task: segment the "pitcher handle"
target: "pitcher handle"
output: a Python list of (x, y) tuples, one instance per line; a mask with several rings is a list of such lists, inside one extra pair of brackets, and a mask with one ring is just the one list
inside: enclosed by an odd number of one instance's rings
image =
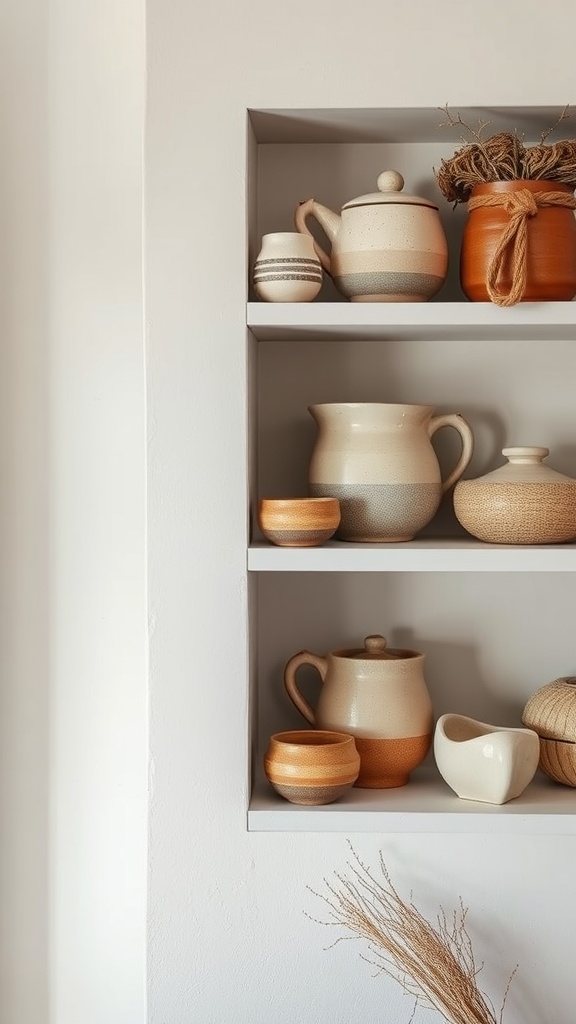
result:
[(327, 668), (327, 659), (304, 650), (293, 656), (285, 666), (284, 675), (284, 682), (287, 693), (298, 710), (312, 726), (316, 726), (316, 717), (315, 712), (299, 691), (296, 682), (296, 673), (299, 667), (305, 664), (309, 664), (316, 668), (324, 684)]
[(473, 434), (470, 425), (459, 413), (440, 415), (432, 418), (428, 425), (428, 435), (431, 439), (436, 431), (445, 426), (450, 426), (457, 430), (461, 437), (462, 443), (462, 451), (459, 459), (455, 467), (442, 483), (442, 494), (446, 493), (460, 478), (471, 461), (474, 444)]
[[(323, 211), (325, 210), (312, 198), (300, 203), (295, 212), (294, 220), (297, 231), (312, 238), (315, 251), (327, 273), (331, 276), (331, 261), (329, 256), (322, 248), (316, 240), (307, 225), (306, 220), (308, 216), (314, 216), (316, 220), (316, 209), (320, 207)], [(332, 212), (326, 210), (326, 214)]]

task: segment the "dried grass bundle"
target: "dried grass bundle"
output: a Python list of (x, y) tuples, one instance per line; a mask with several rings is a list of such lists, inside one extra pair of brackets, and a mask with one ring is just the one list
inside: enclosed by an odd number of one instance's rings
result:
[(491, 1003), (478, 987), (477, 976), (482, 966), (476, 967), (471, 940), (465, 927), (467, 910), (460, 900), (460, 907), (449, 920), (441, 907), (436, 923), (432, 925), (412, 902), (406, 903), (394, 888), (381, 854), (380, 863), (381, 879), (375, 878), (349, 844), (353, 855), (349, 878), (335, 873), (335, 882), (325, 882), (329, 894), (316, 893), (330, 908), (330, 921), (316, 921), (322, 925), (343, 928), (349, 933), (336, 939), (332, 946), (343, 939), (364, 939), (368, 944), (370, 955), (361, 957), (398, 982), (416, 999), (412, 1018), (419, 1005), (437, 1010), (448, 1024), (501, 1024), (504, 1007), (513, 972), (508, 983), (498, 1018)]
[(441, 160), (441, 166), (435, 173), (441, 191), (445, 198), (456, 204), (467, 202), (475, 185), (485, 182), (528, 179), (543, 179), (562, 182), (576, 189), (576, 139), (567, 139), (552, 144), (545, 141), (561, 122), (571, 116), (567, 105), (554, 125), (542, 134), (540, 144), (535, 146), (525, 146), (521, 138), (515, 133), (501, 132), (487, 138), (482, 137), (490, 122), (482, 122), (476, 130), (469, 127), (460, 116), (454, 117), (446, 106), (443, 110), (448, 119), (447, 125), (463, 127), (472, 138), (455, 151), (453, 157)]

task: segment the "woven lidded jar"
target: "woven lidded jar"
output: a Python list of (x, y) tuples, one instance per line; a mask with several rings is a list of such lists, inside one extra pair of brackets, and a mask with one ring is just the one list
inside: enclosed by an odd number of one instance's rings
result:
[(557, 782), (576, 787), (576, 677), (561, 677), (541, 687), (529, 698), (522, 715), (522, 721), (525, 726), (532, 729), (539, 735), (540, 745), (540, 753), (539, 766), (544, 773)]
[(542, 464), (550, 449), (542, 447), (516, 447), (502, 449), (502, 453), (507, 460), (506, 464), (480, 478), (459, 481), (454, 489), (453, 501), (455, 514), (459, 522), (471, 534), (483, 542), (527, 545), (561, 543), (576, 539), (576, 481)]

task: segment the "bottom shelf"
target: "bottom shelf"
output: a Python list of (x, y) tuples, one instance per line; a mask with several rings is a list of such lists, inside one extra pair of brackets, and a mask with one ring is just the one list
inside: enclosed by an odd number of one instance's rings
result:
[(501, 806), (459, 799), (433, 768), (424, 768), (414, 773), (409, 784), (398, 789), (382, 790), (352, 789), (337, 803), (315, 807), (291, 804), (275, 794), (262, 773), (256, 780), (248, 811), (248, 832), (332, 832), (421, 833), (426, 832), (564, 834), (576, 834), (576, 789), (554, 783), (540, 772), (520, 797)]

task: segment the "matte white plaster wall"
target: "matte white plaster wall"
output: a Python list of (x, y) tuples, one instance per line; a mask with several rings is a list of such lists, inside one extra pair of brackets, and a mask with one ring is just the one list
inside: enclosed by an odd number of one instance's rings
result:
[(7, 1024), (141, 1024), (145, 1019), (145, 956), (147, 820), (147, 647), (145, 537), (145, 396), (142, 264), (142, 149), (145, 71), (143, 2), (136, 0), (5, 0), (0, 9), (0, 502), (0, 1021)]
[[(534, 14), (520, 1), (474, 3), (417, 1), (407, 4), (293, 1), (289, 4), (216, 2), (202, 7), (184, 0), (148, 0), (147, 239), (147, 318), (149, 326), (149, 462), (151, 662), (150, 742), (154, 769), (150, 808), (149, 1021), (153, 1024), (223, 1024), (409, 1021), (412, 1005), (391, 982), (376, 978), (350, 942), (325, 953), (327, 933), (304, 916), (323, 909), (305, 887), (322, 888), (322, 877), (345, 867), (348, 851), (344, 835), (246, 834), (245, 554), (244, 491), (244, 310), (246, 273), (244, 243), (245, 111), (247, 107), (385, 106), (563, 104), (574, 100), (572, 3), (555, 1)], [(508, 1024), (570, 1024), (575, 994), (571, 938), (576, 899), (572, 883), (576, 840), (562, 837), (358, 836), (350, 837), (362, 858), (374, 864), (381, 848), (396, 879), (428, 909), (454, 906), (460, 894), (472, 908), (469, 922), (480, 956), (486, 960), (484, 984), (498, 1002), (514, 964), (521, 965), (506, 1007)]]
[(145, 492), (146, 450), (142, 235), (143, 174), (142, 161), (145, 70), (144, 8), (140, 0), (52, 0), (50, 13), (49, 104), (50, 474), (50, 608), (50, 1024), (140, 1024), (145, 1014), (146, 832), (147, 818), (147, 664)]

